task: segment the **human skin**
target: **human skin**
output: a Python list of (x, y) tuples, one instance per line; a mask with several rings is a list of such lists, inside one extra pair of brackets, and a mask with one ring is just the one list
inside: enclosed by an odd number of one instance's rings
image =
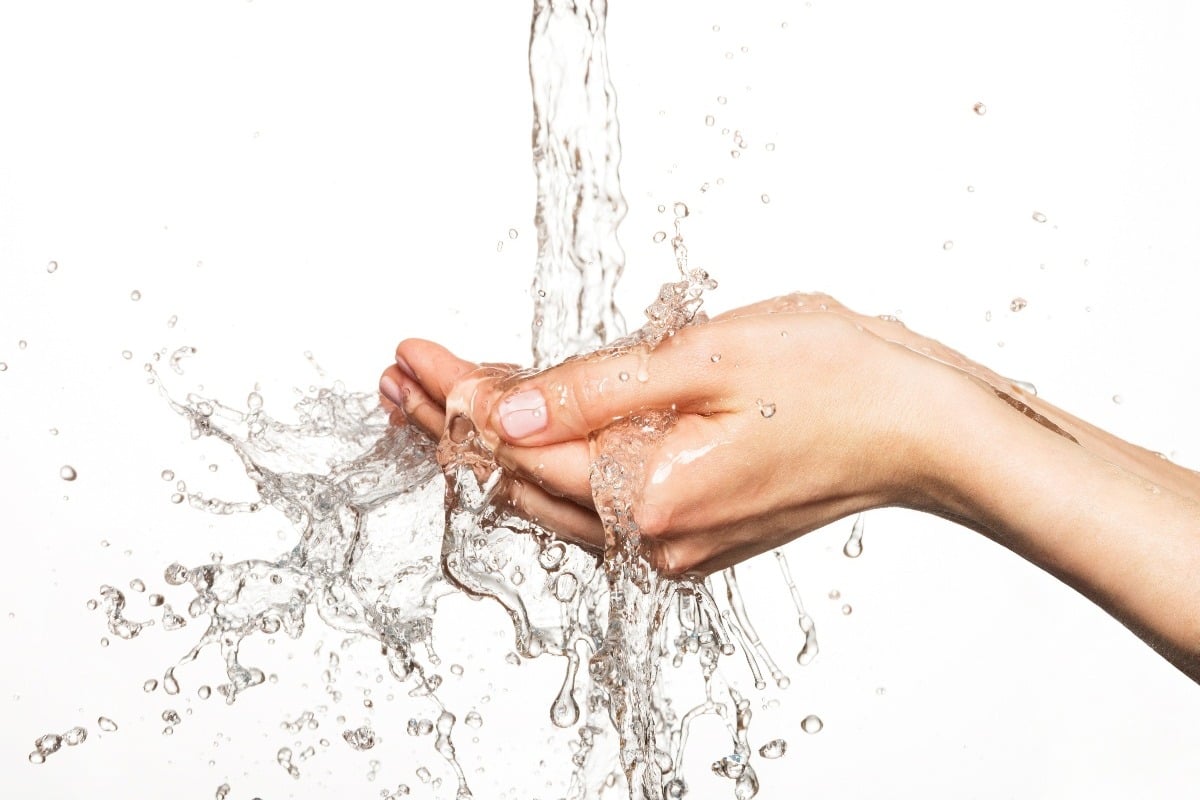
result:
[(381, 391), (417, 425), (438, 438), (446, 424), (446, 406), (466, 415), (509, 478), (503, 500), (512, 510), (570, 539), (597, 546), (604, 542), (588, 483), (591, 434), (640, 411), (673, 409), (678, 419), (646, 457), (648, 479), (635, 512), (652, 564), (670, 574), (706, 574), (758, 554), (850, 514), (883, 506), (907, 507), (952, 519), (998, 542), (1068, 583), (1121, 621), (1195, 681), (1200, 682), (1200, 476), (1066, 413), (980, 365), (892, 320), (856, 314), (824, 295), (792, 295), (744, 307), (679, 331), (655, 348), (593, 354), (530, 376), (508, 377), (509, 368), (479, 368), (428, 341), (405, 340), (381, 380)]

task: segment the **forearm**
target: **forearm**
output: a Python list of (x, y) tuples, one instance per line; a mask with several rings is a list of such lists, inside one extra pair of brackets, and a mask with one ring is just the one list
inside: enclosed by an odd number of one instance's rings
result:
[(954, 402), (961, 407), (947, 417), (941, 434), (957, 444), (943, 448), (939, 468), (954, 478), (942, 485), (942, 510), (1052, 573), (1104, 608), (1195, 680), (1200, 681), (1200, 504), (1184, 470), (1099, 430), (1064, 415), (1059, 424), (1079, 440), (1078, 444), (989, 399), (984, 392), (968, 391)]

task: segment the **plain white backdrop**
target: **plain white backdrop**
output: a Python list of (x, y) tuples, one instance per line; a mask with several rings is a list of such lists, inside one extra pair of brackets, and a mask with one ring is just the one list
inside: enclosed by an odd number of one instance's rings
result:
[[(9, 797), (209, 797), (226, 781), (234, 798), (374, 797), (404, 781), (418, 797), (449, 796), (453, 783), (428, 741), (408, 742), (404, 722), (430, 712), (401, 687), (375, 684), (370, 646), (345, 651), (346, 693), (373, 690), (383, 746), (365, 755), (348, 750), (331, 723), (303, 739), (329, 738), (295, 782), (275, 762), (276, 749), (299, 741), (279, 724), (324, 701), (319, 672), (342, 637), (315, 630), (299, 645), (256, 649), (251, 659), (280, 677), (230, 707), (196, 697), (196, 686), (221, 679), (215, 655), (179, 672), (185, 691), (174, 699), (140, 689), (191, 646), (199, 627), (100, 646), (104, 620), (84, 606), (100, 584), (143, 579), (160, 592), (165, 564), (274, 555), (290, 545), (282, 517), (214, 518), (169, 502), (168, 467), (191, 488), (238, 498), (252, 491), (227, 453), (194, 441), (145, 380), (141, 365), (160, 348), (197, 347), (181, 386), (235, 400), (260, 383), (270, 409), (287, 409), (297, 387), (341, 381), (369, 391), (399, 338), (424, 335), (476, 359), (528, 361), (529, 287), (534, 259), (527, 2), (47, 2), (0, 5), (0, 491), (4, 504), (0, 770)], [(693, 212), (684, 229), (692, 257), (722, 284), (709, 301), (714, 311), (797, 289), (827, 291), (861, 312), (886, 313), (1037, 389), (1055, 404), (1191, 467), (1200, 466), (1194, 276), (1200, 265), (1200, 14), (1184, 0), (1141, 2), (692, 2), (614, 2), (608, 42), (622, 128), (628, 267), (618, 297), (631, 324), (674, 267), (668, 246), (652, 240), (671, 220), (656, 207), (684, 200)], [(1028, 564), (964, 529), (917, 514), (884, 510), (867, 515), (864, 556), (841, 556), (849, 520), (804, 538), (786, 550), (822, 639), (817, 663), (794, 666), (800, 636), (773, 562), (749, 563), (752, 614), (793, 681), (756, 699), (756, 743), (782, 735), (791, 747), (779, 762), (758, 762), (764, 797), (1186, 797), (1200, 788), (1200, 690), (1109, 617)], [(506, 623), (495, 607), (451, 600), (441, 655), (468, 668), (446, 691), (459, 708), (479, 707), (486, 724), (458, 747), (478, 798), (558, 796), (566, 757), (544, 718), (562, 666), (546, 661), (506, 665)], [(90, 739), (36, 767), (25, 760), (38, 735), (84, 724)], [(687, 764), (697, 797), (727, 796), (730, 786), (704, 782), (709, 751)], [(438, 794), (413, 773), (421, 764), (447, 780)], [(798, 720), (814, 712), (826, 721), (821, 734), (801, 734)], [(166, 708), (185, 715), (172, 737), (161, 735)], [(130, 617), (151, 617), (143, 596), (133, 596)], [(121, 727), (102, 735), (94, 720), (104, 713)], [(58, 478), (64, 463), (79, 471), (73, 484)]]

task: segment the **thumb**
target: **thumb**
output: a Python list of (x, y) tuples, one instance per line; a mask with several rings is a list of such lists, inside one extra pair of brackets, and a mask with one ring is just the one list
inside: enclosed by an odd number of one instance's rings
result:
[(525, 446), (540, 446), (582, 438), (640, 410), (663, 409), (709, 413), (724, 410), (718, 407), (728, 369), (705, 343), (711, 336), (691, 334), (706, 326), (684, 329), (652, 350), (642, 347), (612, 354), (602, 353), (573, 359), (514, 384), (498, 387), (499, 397), (492, 399), (487, 425), (507, 443)]

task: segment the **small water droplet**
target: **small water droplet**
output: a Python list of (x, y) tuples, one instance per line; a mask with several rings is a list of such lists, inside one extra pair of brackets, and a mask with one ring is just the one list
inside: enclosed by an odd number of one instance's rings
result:
[(23, 339), (18, 341), (18, 348), (21, 350), (25, 350), (28, 344), (26, 340)]
[(625, 371), (621, 371), (618, 376), (620, 381), (624, 382), (629, 380), (629, 373)]
[(143, 691), (147, 693), (151, 693), (156, 689), (158, 685), (158, 680), (151, 678), (144, 681), (143, 686)]
[(662, 231), (658, 231), (654, 233), (652, 238), (655, 243), (660, 243), (666, 240), (667, 236), (666, 232)]
[(183, 494), (177, 492), (172, 494), (170, 498), (170, 502), (174, 504), (181, 504), (185, 498)]
[(712, 115), (707, 115), (705, 118), (705, 126), (711, 127), (715, 125), (715, 117)]
[(663, 204), (659, 204), (656, 209), (658, 213), (665, 213), (667, 207)]
[(175, 476), (174, 472), (169, 469), (164, 469), (161, 473), (161, 478), (165, 481), (169, 481), (174, 480)]
[(1032, 219), (1036, 222), (1040, 223), (1044, 223), (1048, 220), (1044, 213), (1038, 211), (1034, 211), (1032, 215)]
[(102, 716), (98, 718), (97, 723), (98, 727), (103, 731), (110, 732), (116, 731), (118, 728), (117, 724), (112, 719)]
[(944, 241), (942, 246), (943, 250), (948, 251), (954, 248), (954, 242), (951, 240)]
[(0, 362), (0, 372), (4, 372), (8, 370), (8, 365), (4, 362)]
[(761, 746), (759, 750), (759, 755), (766, 759), (774, 759), (782, 757), (787, 752), (787, 742), (783, 739), (775, 739)]
[(1123, 403), (1123, 398), (1120, 394), (1116, 394), (1112, 396), (1112, 402), (1118, 405)]
[(843, 615), (847, 615), (847, 616), (851, 614), (853, 610), (851, 604), (844, 604), (841, 609)]
[(981, 102), (977, 102), (973, 107), (974, 112), (981, 117), (987, 113), (987, 108), (985, 104)]
[(47, 263), (46, 268), (47, 273), (54, 274), (58, 269), (59, 265), (57, 261), (52, 260)]
[(144, 592), (146, 588), (145, 583), (140, 579), (135, 578), (130, 581), (129, 586), (132, 591), (139, 592)]
[(823, 727), (823, 722), (817, 715), (809, 715), (802, 720), (801, 726), (805, 733), (814, 734), (820, 732)]
[(718, 103), (718, 104), (725, 105), (727, 102), (727, 98), (724, 96), (718, 96), (716, 99)]
[(690, 210), (686, 204), (682, 202), (675, 202), (673, 208), (674, 216), (678, 219), (689, 217)]
[(764, 204), (770, 204), (771, 200), (768, 194), (764, 193), (760, 196), (760, 201)]
[(69, 465), (64, 465), (60, 470), (59, 475), (62, 480), (67, 481), (73, 481), (77, 479), (77, 472), (73, 466)]
[(774, 416), (776, 412), (776, 404), (765, 402), (760, 398), (756, 401), (760, 412), (761, 416), (765, 418), (770, 418)]
[(128, 360), (132, 359), (132, 352), (128, 350), (124, 350), (121, 354), (123, 359)]
[(477, 729), (481, 727), (483, 723), (481, 715), (475, 711), (470, 711), (464, 718), (464, 722), (469, 726)]
[(519, 655), (514, 652), (510, 652), (503, 658), (507, 663), (511, 665), (518, 666), (522, 663)]
[(1027, 306), (1027, 300), (1022, 297), (1016, 297), (1010, 302), (1009, 307), (1012, 312), (1019, 312)]
[(130, 299), (135, 302), (140, 300), (142, 296), (140, 290), (133, 290), (130, 294)]
[(975, 187), (973, 185), (969, 185), (965, 188), (968, 193), (972, 193), (975, 191)]
[(518, 238), (519, 234), (518, 230), (515, 228), (510, 228), (508, 231), (508, 235), (509, 239), (514, 240)]
[(722, 357), (720, 353), (715, 353), (710, 356), (711, 363), (719, 363)]

